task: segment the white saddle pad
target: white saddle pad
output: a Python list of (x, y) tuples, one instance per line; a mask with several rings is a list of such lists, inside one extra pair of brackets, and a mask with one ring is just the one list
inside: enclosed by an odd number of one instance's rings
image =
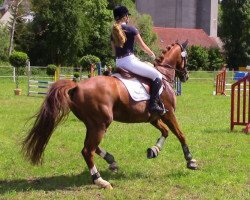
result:
[[(123, 82), (129, 93), (132, 99), (135, 101), (149, 100), (150, 99), (150, 95), (149, 95), (144, 87), (136, 78), (126, 79), (122, 77), (119, 73), (116, 73), (111, 75), (117, 78)], [(163, 87), (160, 88), (159, 95), (163, 91)]]

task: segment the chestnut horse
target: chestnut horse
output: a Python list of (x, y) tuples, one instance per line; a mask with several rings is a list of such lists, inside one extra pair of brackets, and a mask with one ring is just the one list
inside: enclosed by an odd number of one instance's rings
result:
[(163, 91), (160, 96), (161, 100), (167, 111), (164, 115), (159, 115), (156, 113), (150, 114), (148, 110), (148, 101), (145, 100), (137, 102), (133, 101), (123, 83), (117, 78), (110, 76), (98, 76), (76, 83), (70, 80), (59, 80), (52, 85), (36, 117), (34, 124), (29, 133), (23, 142), (23, 151), (26, 157), (34, 164), (38, 164), (41, 162), (43, 153), (48, 142), (54, 130), (62, 119), (71, 111), (75, 114), (75, 116), (85, 124), (86, 128), (86, 136), (82, 153), (88, 167), (94, 183), (102, 188), (112, 189), (111, 184), (102, 178), (94, 163), (94, 157), (95, 153), (104, 158), (109, 165), (110, 170), (115, 171), (119, 169), (113, 155), (98, 147), (107, 129), (113, 120), (128, 123), (135, 123), (148, 122), (160, 130), (161, 136), (155, 145), (147, 150), (147, 157), (152, 158), (156, 157), (163, 146), (165, 140), (168, 136), (169, 129), (173, 132), (180, 141), (187, 164), (187, 167), (191, 169), (197, 169), (196, 161), (192, 157), (187, 144), (183, 133), (180, 129), (174, 113), (176, 105), (176, 97), (172, 86), (176, 74), (183, 83), (188, 79), (188, 74), (186, 66), (186, 49), (187, 41), (183, 44), (176, 43), (168, 47), (154, 63), (155, 67), (163, 76)]

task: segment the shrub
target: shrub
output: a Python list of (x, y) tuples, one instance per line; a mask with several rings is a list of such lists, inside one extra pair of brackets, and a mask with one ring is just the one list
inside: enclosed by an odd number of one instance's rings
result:
[(19, 86), (19, 75), (22, 73), (24, 73), (24, 68), (26, 65), (28, 59), (28, 55), (26, 53), (22, 52), (15, 51), (10, 55), (9, 60), (10, 64), (14, 67), (16, 68), (16, 88), (20, 87)]
[(112, 66), (110, 67), (115, 68), (116, 64), (114, 60), (115, 59), (111, 59), (107, 61), (106, 64), (108, 66)]
[(87, 56), (83, 56), (79, 61), (80, 64), (84, 70), (89, 70), (91, 64), (95, 64), (101, 61), (100, 60), (98, 57), (97, 57), (93, 55), (85, 55)]
[(9, 60), (10, 64), (14, 67), (18, 68), (21, 67), (25, 67), (26, 65), (26, 63), (28, 59), (28, 55), (26, 53), (22, 52), (15, 51), (10, 55)]
[(217, 48), (210, 48), (208, 51), (208, 55), (209, 63), (208, 67), (209, 68), (205, 69), (211, 71), (218, 70), (223, 66), (221, 65), (225, 62), (219, 49)]
[(53, 64), (49, 64), (46, 69), (46, 74), (49, 76), (54, 76), (55, 72), (57, 68), (57, 66)]
[(188, 48), (188, 69), (191, 70), (201, 70), (212, 71), (220, 69), (224, 61), (223, 57), (219, 49), (220, 48), (216, 48), (212, 47), (208, 49), (204, 48), (206, 47), (196, 46), (192, 46)]
[(205, 69), (208, 65), (208, 52), (206, 48), (199, 46), (192, 46), (187, 49), (188, 55), (188, 63), (187, 63), (189, 71), (190, 70), (200, 70)]
[(78, 72), (74, 72), (74, 76), (75, 78), (79, 78), (80, 77), (80, 73)]

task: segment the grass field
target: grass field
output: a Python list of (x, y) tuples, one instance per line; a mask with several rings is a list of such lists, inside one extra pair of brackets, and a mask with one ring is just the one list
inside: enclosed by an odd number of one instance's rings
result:
[(110, 127), (103, 141), (101, 146), (114, 155), (120, 168), (118, 174), (112, 174), (107, 168), (107, 164), (99, 157), (95, 158), (96, 164), (104, 179), (109, 180), (114, 187), (111, 191), (100, 189), (91, 184), (91, 179), (85, 163), (80, 153), (82, 148), (85, 135), (85, 126), (71, 114), (67, 120), (56, 129), (45, 151), (44, 162), (42, 166), (33, 166), (24, 159), (20, 151), (20, 144), (28, 129), (30, 122), (26, 123), (29, 118), (36, 112), (43, 101), (43, 97), (27, 97), (27, 81), (22, 78), (20, 86), (23, 90), (23, 96), (14, 96), (15, 85), (10, 79), (2, 78), (0, 83), (0, 199), (68, 199), (111, 200), (116, 199), (121, 200), (130, 199), (134, 200), (141, 199), (200, 199), (204, 200), (219, 199), (250, 199), (250, 137), (241, 132), (242, 127), (236, 127), (234, 131), (230, 132), (230, 96), (212, 96), (213, 84), (211, 80), (191, 80), (183, 85), (183, 95), (177, 97), (177, 107), (176, 114), (189, 145), (191, 151), (199, 166), (199, 170), (193, 171), (187, 169), (180, 144), (176, 137), (171, 133), (162, 151), (157, 158), (148, 160), (146, 156), (146, 149), (154, 144), (161, 134), (149, 124), (125, 124), (113, 122)]

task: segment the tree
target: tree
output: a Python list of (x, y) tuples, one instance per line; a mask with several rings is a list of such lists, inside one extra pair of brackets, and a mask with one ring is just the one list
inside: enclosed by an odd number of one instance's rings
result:
[(188, 63), (187, 63), (189, 71), (190, 70), (197, 70), (206, 69), (206, 68), (208, 65), (208, 53), (206, 49), (200, 46), (192, 46), (187, 49), (188, 55)]
[(221, 23), (219, 29), (219, 35), (224, 43), (224, 46), (227, 64), (228, 64), (229, 68), (233, 68), (237, 70), (239, 66), (245, 66), (250, 63), (250, 5), (250, 0), (243, 0), (239, 1), (231, 0), (223, 0), (221, 3), (221, 8), (222, 12), (221, 17)]
[(108, 60), (112, 57), (112, 54), (110, 42), (110, 32), (112, 19), (113, 19), (111, 10), (107, 10), (108, 3), (107, 5), (107, 0), (94, 0), (90, 1), (86, 1), (85, 4), (85, 10), (89, 10), (86, 13), (85, 18), (88, 19), (89, 24), (90, 24), (87, 31), (91, 33), (88, 39), (89, 42), (86, 46), (85, 51), (85, 55), (90, 54), (94, 55), (98, 57), (103, 61), (101, 62), (105, 62)]
[[(159, 48), (157, 42), (156, 44), (157, 38), (157, 37), (156, 33), (154, 33), (152, 28), (153, 26), (153, 24), (151, 16), (144, 14), (142, 15), (138, 15), (137, 20), (137, 26), (144, 41), (155, 53), (157, 53), (159, 52)], [(139, 57), (143, 60), (145, 60), (149, 61), (152, 59), (140, 49), (137, 46), (136, 50)]]
[(22, 0), (14, 0), (12, 4), (11, 5), (10, 9), (12, 14), (12, 21), (9, 23), (11, 24), (10, 39), (9, 50), (8, 52), (9, 56), (10, 56), (14, 48), (13, 46), (14, 44), (14, 39), (15, 29), (17, 21), (17, 19), (21, 16), (20, 13), (19, 8), (21, 4), (24, 1)]
[(90, 25), (84, 15), (87, 11), (84, 7), (86, 1), (82, 0), (63, 1), (59, 0), (33, 0), (34, 9), (36, 13), (33, 24), (33, 28), (35, 35), (35, 40), (36, 44), (33, 49), (36, 55), (40, 55), (44, 56), (44, 60), (45, 64), (54, 63), (64, 65), (70, 65), (76, 63), (78, 59), (78, 55), (83, 51), (83, 49), (87, 44), (89, 35), (92, 34), (88, 29)]
[(109, 9), (113, 10), (115, 6), (119, 5), (123, 5), (127, 7), (132, 15), (133, 13), (134, 15), (134, 11), (136, 11), (135, 6), (135, 1), (131, 0), (107, 0), (108, 2), (108, 9)]
[(0, 48), (1, 46), (0, 51), (0, 61), (8, 61), (8, 54), (9, 40), (9, 36), (8, 31), (6, 27), (0, 25)]
[(206, 68), (204, 70), (210, 71), (219, 70), (222, 66), (222, 65), (224, 62), (224, 60), (221, 53), (219, 48), (209, 48), (208, 51), (208, 64)]
[[(39, 61), (39, 64), (43, 64), (54, 63), (64, 65), (74, 65), (77, 63), (78, 59), (87, 54), (93, 54), (103, 59), (106, 55), (111, 56), (110, 51), (110, 23), (112, 18), (111, 11), (107, 9), (107, 0), (74, 0), (70, 1), (52, 0), (33, 0), (34, 10), (36, 14), (33, 22), (32, 31), (34, 34), (34, 44), (30, 49), (29, 53), (31, 58), (32, 63)], [(43, 59), (38, 60), (39, 57)]]
[[(58, 65), (77, 65), (79, 58), (88, 54), (94, 55), (100, 58), (103, 64), (110, 61), (112, 59), (112, 52), (110, 42), (111, 28), (113, 21), (113, 15), (112, 10), (115, 5), (120, 4), (126, 5), (129, 9), (131, 14), (131, 21), (140, 31), (144, 39), (150, 47), (154, 49), (151, 45), (155, 45), (156, 36), (152, 31), (152, 21), (150, 17), (145, 15), (137, 15), (137, 13), (134, 2), (130, 0), (114, 0), (112, 5), (110, 0), (74, 0), (70, 1), (52, 0), (33, 0), (33, 9), (35, 13), (35, 18), (31, 25), (21, 27), (16, 41), (19, 49), (28, 52), (32, 65), (46, 65), (50, 63), (54, 63)], [(140, 51), (138, 55), (143, 55)]]
[(97, 56), (91, 55), (85, 55), (87, 56), (83, 56), (79, 61), (80, 65), (82, 66), (83, 70), (89, 70), (89, 69), (91, 65), (91, 64), (95, 64), (99, 62), (100, 62), (100, 60)]

